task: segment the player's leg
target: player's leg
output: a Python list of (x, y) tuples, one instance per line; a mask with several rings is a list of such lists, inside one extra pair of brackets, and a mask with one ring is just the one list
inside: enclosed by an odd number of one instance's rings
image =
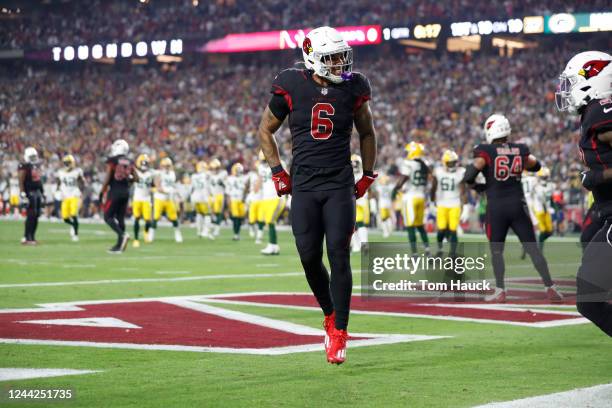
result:
[(356, 229), (357, 233), (359, 237), (360, 245), (368, 242), (368, 227), (370, 224), (370, 211), (369, 202), (366, 200), (363, 206), (363, 222), (361, 226)]
[(139, 247), (140, 243), (139, 238), (140, 225), (140, 221), (143, 215), (143, 208), (144, 202), (140, 201), (132, 201), (132, 209), (134, 221), (133, 232), (134, 230), (134, 236), (133, 247)]
[(415, 222), (414, 224), (420, 236), (422, 242), (424, 246), (426, 254), (429, 254), (429, 241), (427, 233), (424, 226), (425, 208), (425, 199), (421, 197), (416, 197), (413, 202), (415, 215)]
[(265, 216), (266, 208), (269, 204), (269, 200), (260, 200), (257, 211), (257, 230), (255, 244), (261, 244), (263, 239), (263, 232), (265, 225)]
[(441, 256), (443, 249), (443, 244), (444, 238), (448, 235), (449, 219), (449, 208), (446, 207), (438, 206), (436, 212), (437, 236), (438, 251), (437, 256)]
[(359, 229), (364, 227), (364, 221), (365, 215), (364, 217), (365, 211), (364, 206), (360, 205), (356, 205), (356, 209), (355, 226), (356, 232), (354, 232), (351, 237), (351, 244), (352, 252), (359, 252), (361, 249), (361, 241), (360, 236), (357, 232)]
[(457, 251), (458, 239), (457, 232), (460, 221), (461, 213), (461, 207), (454, 207), (449, 209), (448, 214), (448, 229), (447, 236), (450, 243), (450, 247), (449, 256), (455, 256)]
[(331, 271), (331, 282), (330, 287), (336, 316), (335, 325), (338, 330), (345, 330), (348, 324), (351, 294), (352, 290), (352, 276), (350, 262), (350, 253), (349, 242), (354, 229), (355, 212), (356, 210), (354, 192), (353, 188), (345, 188), (325, 192), (327, 197), (323, 204), (322, 213), (324, 223), (327, 253)]
[(553, 284), (550, 274), (547, 262), (537, 244), (533, 225), (526, 206), (522, 206), (514, 205), (511, 227), (519, 239), (531, 259), (534, 266), (538, 272), (547, 288), (551, 287)]
[(79, 221), (78, 216), (81, 204), (81, 201), (79, 197), (74, 197), (74, 199), (72, 203), (71, 204), (70, 213), (72, 217), (74, 232), (75, 236), (73, 238), (74, 241), (78, 241), (79, 225)]
[(415, 216), (413, 202), (412, 197), (408, 196), (405, 196), (403, 202), (403, 210), (404, 224), (406, 227), (408, 236), (408, 240), (410, 244), (412, 254), (415, 255), (417, 251), (416, 235), (415, 228)]
[(61, 202), (60, 209), (61, 217), (64, 222), (65, 223), (69, 225), (70, 225), (70, 237), (74, 236), (74, 227), (73, 223), (72, 218), (70, 215), (70, 198), (64, 198)]
[(321, 192), (301, 192), (297, 191), (293, 193), (291, 213), (292, 217), (292, 229), (295, 239), (296, 246), (308, 283), (324, 314), (329, 317), (334, 310), (330, 289), (330, 281), (328, 272), (322, 261), (323, 251), (324, 229), (322, 207), (320, 199)]
[(216, 194), (213, 199), (213, 211), (214, 215), (213, 220), (214, 227), (213, 234), (214, 236), (218, 236), (220, 232), (220, 226), (223, 219), (223, 198), (224, 198), (223, 194)]
[(117, 236), (116, 243), (108, 252), (117, 252), (121, 245), (123, 233), (116, 218), (116, 215), (118, 211), (119, 204), (119, 200), (114, 199), (109, 196), (107, 199), (108, 200), (105, 204), (104, 209), (104, 220), (107, 225), (115, 232)]
[(485, 219), (485, 224), (487, 236), (490, 242), (491, 257), (493, 270), (496, 282), (496, 289), (492, 295), (485, 297), (485, 301), (494, 302), (505, 302), (505, 265), (503, 255), (507, 233), (510, 226), (510, 220), (507, 214), (507, 208), (499, 203), (492, 203), (488, 202)]
[(117, 218), (117, 223), (119, 227), (122, 232), (121, 236), (120, 249), (121, 251), (125, 251), (130, 236), (126, 232), (125, 221), (129, 200), (128, 196), (123, 198), (119, 199), (117, 205), (115, 215), (116, 220)]
[(593, 238), (601, 228), (603, 228), (605, 221), (600, 215), (597, 207), (594, 203), (589, 209), (587, 213), (583, 222), (581, 235), (580, 240), (583, 250), (584, 251)]
[(269, 245), (261, 251), (262, 254), (267, 255), (277, 255), (281, 252), (279, 247), (276, 229), (276, 223), (285, 207), (285, 197), (280, 197), (282, 198), (271, 199), (266, 207), (264, 219), (269, 231)]
[(150, 235), (151, 231), (152, 221), (152, 206), (150, 201), (143, 202), (142, 215), (145, 222), (144, 233), (144, 238), (145, 242), (151, 242), (152, 239)]
[(235, 237), (238, 241), (240, 238), (240, 231), (246, 215), (246, 207), (244, 202), (240, 201), (236, 201), (235, 217), (236, 223), (235, 230), (234, 235), (235, 233)]
[(536, 213), (536, 217), (538, 221), (538, 226), (539, 232), (538, 241), (540, 250), (543, 251), (544, 245), (545, 240), (551, 236), (553, 231), (553, 228), (551, 214), (545, 211)]
[(609, 220), (595, 235), (584, 251), (582, 262), (577, 274), (577, 310), (585, 317), (591, 321), (612, 338), (612, 304), (608, 302), (612, 300), (612, 274), (609, 273), (612, 262), (612, 224)]
[(176, 204), (173, 200), (169, 200), (166, 204), (166, 216), (171, 223), (174, 228), (175, 242), (179, 243), (183, 242), (182, 234), (180, 230), (179, 225), (177, 210)]
[(196, 225), (196, 236), (201, 237), (199, 238), (203, 237), (204, 222), (204, 218), (203, 203), (201, 202), (196, 202), (194, 206), (196, 215), (195, 217)]

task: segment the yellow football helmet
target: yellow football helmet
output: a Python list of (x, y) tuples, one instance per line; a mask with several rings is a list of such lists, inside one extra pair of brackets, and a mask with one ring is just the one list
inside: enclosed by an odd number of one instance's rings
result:
[(160, 168), (164, 169), (165, 170), (171, 170), (173, 166), (173, 162), (172, 161), (169, 157), (164, 157), (160, 162)]
[(196, 172), (201, 173), (206, 172), (209, 168), (208, 164), (204, 161), (198, 161), (196, 164)]
[(221, 166), (221, 164), (219, 160), (217, 159), (212, 159), (209, 164), (209, 168), (212, 170), (218, 170)]
[(442, 157), (442, 162), (445, 167), (450, 168), (454, 168), (458, 160), (458, 156), (454, 151), (450, 150), (445, 150)]
[(136, 167), (141, 170), (146, 170), (148, 167), (150, 160), (149, 156), (146, 154), (140, 154), (137, 158), (136, 163)]
[(420, 143), (412, 141), (405, 146), (405, 149), (407, 153), (407, 158), (409, 159), (413, 159), (422, 158), (424, 154), (424, 149), (425, 151), (424, 145)]
[(231, 168), (231, 174), (234, 176), (242, 175), (244, 171), (244, 168), (242, 164), (240, 163), (235, 163)]
[(541, 179), (547, 180), (550, 176), (551, 173), (549, 168), (545, 167), (542, 167), (536, 174), (538, 178), (543, 178)]
[(75, 165), (75, 160), (73, 156), (74, 155), (69, 154), (67, 155), (65, 155), (62, 159), (63, 164), (68, 168), (73, 168)]

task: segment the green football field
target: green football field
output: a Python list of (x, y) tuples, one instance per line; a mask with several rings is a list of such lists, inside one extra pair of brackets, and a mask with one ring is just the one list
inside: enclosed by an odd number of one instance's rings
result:
[[(280, 231), (281, 256), (264, 257), (245, 231), (241, 242), (233, 242), (227, 229), (214, 241), (196, 239), (194, 229), (184, 228), (185, 243), (175, 244), (170, 228), (159, 228), (155, 243), (117, 255), (105, 253), (115, 237), (105, 225), (82, 225), (81, 242), (71, 243), (65, 224), (41, 222), (37, 236), (42, 244), (36, 248), (19, 245), (23, 223), (0, 220), (0, 368), (93, 370), (87, 374), (0, 382), (0, 406), (146, 407), (271, 406), (464, 407), (547, 394), (612, 382), (611, 341), (593, 325), (578, 322), (572, 305), (520, 305), (489, 309), (485, 317), (475, 315), (473, 310), (463, 317), (453, 309), (447, 317), (436, 308), (407, 312), (403, 308), (351, 314), (350, 333), (406, 335), (398, 337), (420, 341), (402, 341), (349, 347), (345, 365), (333, 366), (326, 363), (321, 336), (319, 350), (298, 349), (321, 327), (322, 313), (307, 304), (306, 296), (282, 297), (281, 293), (310, 293), (289, 231)], [(571, 282), (579, 262), (579, 250), (568, 239), (565, 246), (549, 244), (546, 254), (556, 278)], [(9, 400), (6, 393), (16, 389), (71, 389), (74, 394), (71, 400), (37, 401)], [(520, 260), (516, 248), (510, 248), (507, 255), (508, 277), (538, 278), (528, 262)], [(271, 352), (235, 352), (242, 346), (260, 343)], [(354, 285), (360, 285), (360, 257), (352, 256)], [(528, 323), (548, 311), (559, 313), (541, 325)], [(61, 324), (58, 319), (82, 319), (80, 325)], [(275, 328), (280, 323), (292, 327), (288, 336)], [(529, 282), (517, 280), (517, 288), (530, 288)], [(378, 305), (374, 302), (360, 302), (364, 310)], [(403, 242), (404, 236), (397, 235), (387, 241)], [(377, 242), (383, 239), (374, 233), (370, 238)], [(567, 315), (571, 324), (563, 324)]]

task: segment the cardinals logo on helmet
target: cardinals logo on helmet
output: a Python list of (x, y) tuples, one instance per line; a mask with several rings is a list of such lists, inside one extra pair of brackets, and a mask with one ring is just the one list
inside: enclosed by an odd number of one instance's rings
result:
[(582, 76), (587, 79), (589, 79), (598, 75), (611, 61), (599, 60), (592, 60), (594, 61), (589, 61), (583, 65), (583, 67), (578, 73), (578, 75)]
[(303, 42), (303, 49), (306, 54), (309, 55), (313, 52), (312, 44), (310, 38), (306, 37)]

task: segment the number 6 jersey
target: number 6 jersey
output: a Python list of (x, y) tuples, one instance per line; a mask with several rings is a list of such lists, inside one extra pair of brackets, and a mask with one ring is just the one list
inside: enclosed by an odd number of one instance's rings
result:
[(523, 199), (524, 195), (521, 181), (521, 177), (525, 162), (530, 154), (529, 148), (525, 144), (511, 143), (501, 143), (497, 144), (483, 144), (477, 145), (474, 149), (474, 158), (481, 157), (487, 162), (482, 171), (486, 180), (486, 194), (488, 200), (505, 199), (512, 198)]
[(352, 133), (355, 113), (371, 96), (370, 83), (364, 75), (354, 72), (349, 79), (337, 84), (331, 83), (326, 87), (319, 85), (312, 77), (312, 72), (307, 70), (287, 69), (278, 74), (273, 82), (271, 90), (273, 96), (268, 107), (280, 121), (289, 116), (288, 122), (292, 138), (292, 150), (293, 158), (291, 172), (293, 180), (293, 191), (316, 191), (327, 190), (354, 185), (353, 173), (350, 162), (350, 140)]

